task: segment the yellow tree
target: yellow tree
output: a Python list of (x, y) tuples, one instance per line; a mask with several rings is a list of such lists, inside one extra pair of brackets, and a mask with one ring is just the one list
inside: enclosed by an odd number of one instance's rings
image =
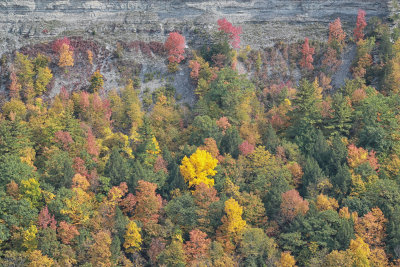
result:
[(91, 65), (93, 65), (93, 52), (92, 51), (88, 49), (86, 52), (87, 52), (87, 54), (88, 60)]
[(70, 67), (74, 66), (74, 63), (73, 52), (68, 44), (64, 43), (61, 47), (59, 53), (59, 64), (58, 62), (59, 67), (65, 68), (66, 67)]
[(34, 250), (29, 254), (28, 258), (30, 262), (27, 266), (30, 267), (50, 267), (54, 265), (54, 260), (44, 255), (43, 256), (40, 250)]
[(82, 175), (76, 174), (73, 179), (73, 187), (72, 189), (73, 193), (72, 197), (63, 200), (65, 207), (61, 210), (61, 214), (68, 215), (74, 224), (85, 224), (89, 222), (90, 217), (93, 212), (93, 195), (85, 191), (89, 188), (89, 184), (86, 178)]
[(231, 198), (226, 201), (225, 202), (225, 210), (226, 214), (227, 215), (222, 218), (223, 223), (226, 224), (226, 228), (229, 234), (237, 234), (242, 232), (246, 225), (246, 221), (242, 220), (243, 209), (235, 199)]
[(203, 183), (210, 187), (214, 186), (214, 179), (208, 177), (213, 176), (218, 172), (213, 169), (217, 166), (218, 160), (213, 158), (211, 154), (205, 150), (197, 149), (195, 153), (188, 158), (185, 156), (180, 167), (180, 171), (185, 180), (189, 185), (189, 187), (193, 187), (201, 183)]
[(332, 252), (327, 255), (326, 256), (324, 260), (324, 265), (328, 267), (335, 267), (339, 266), (344, 267), (351, 267), (352, 265), (352, 260), (350, 257), (349, 253), (346, 251), (341, 251), (333, 250)]
[(12, 98), (10, 101), (5, 103), (2, 108), (3, 112), (3, 115), (7, 116), (10, 119), (14, 118), (23, 119), (25, 118), (27, 113), (27, 109), (23, 101), (20, 100), (16, 98)]
[(279, 267), (294, 267), (296, 262), (295, 258), (289, 252), (285, 251), (287, 252), (282, 252), (281, 255), (279, 262), (277, 262), (276, 266)]
[(36, 249), (38, 244), (36, 236), (38, 232), (37, 228), (35, 225), (31, 225), (29, 229), (25, 230), (23, 234), (23, 241), (22, 246), (28, 250), (32, 250)]
[(40, 202), (42, 198), (42, 190), (41, 190), (39, 182), (34, 178), (30, 178), (30, 179), (21, 181), (21, 188), (20, 186), (21, 197), (27, 199), (33, 208), (34, 207), (39, 207), (41, 203)]
[(367, 243), (365, 243), (363, 239), (359, 236), (357, 236), (356, 239), (350, 241), (350, 246), (348, 250), (354, 262), (353, 263), (354, 266), (363, 267), (369, 267), (370, 265), (369, 256), (370, 258), (370, 249)]
[(137, 225), (134, 221), (130, 221), (127, 226), (125, 237), (124, 235), (125, 241), (124, 245), (123, 245), (127, 252), (132, 253), (141, 250), (142, 238), (140, 234), (141, 229)]
[(112, 266), (111, 259), (111, 253), (110, 248), (112, 240), (111, 239), (110, 233), (107, 231), (101, 231), (99, 232), (93, 236), (94, 242), (91, 246), (89, 250), (90, 262), (93, 266), (106, 267), (110, 267)]
[(37, 72), (35, 84), (35, 92), (37, 95), (41, 95), (42, 94), (47, 90), (47, 86), (53, 77), (53, 75), (50, 69), (47, 67), (41, 68), (43, 67), (39, 67), (37, 70)]
[(337, 201), (335, 198), (331, 198), (325, 195), (321, 194), (317, 196), (316, 202), (316, 206), (319, 211), (332, 210), (337, 210), (339, 206)]

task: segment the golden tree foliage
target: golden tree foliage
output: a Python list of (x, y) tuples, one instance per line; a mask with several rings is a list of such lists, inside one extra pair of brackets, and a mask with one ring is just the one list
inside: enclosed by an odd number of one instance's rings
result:
[(388, 258), (383, 248), (373, 248), (375, 249), (371, 249), (370, 257), (369, 258), (371, 265), (372, 266), (381, 267), (390, 266), (389, 263)]
[(142, 242), (142, 238), (140, 234), (141, 229), (137, 225), (134, 221), (130, 221), (127, 226), (127, 228), (126, 233), (124, 237), (125, 241), (123, 245), (127, 252), (133, 253), (140, 250)]
[(39, 183), (35, 178), (31, 178), (26, 180), (22, 180), (21, 183), (20, 189), (21, 197), (27, 199), (32, 206), (33, 207), (38, 207), (40, 203), (42, 196), (42, 191)]
[(167, 98), (165, 95), (161, 94), (158, 99), (153, 108), (150, 116), (151, 122), (152, 127), (154, 134), (159, 142), (163, 144), (169, 144), (168, 148), (176, 148), (180, 145), (176, 138), (181, 130), (180, 125), (181, 115), (179, 111), (176, 107), (175, 102), (173, 98)]
[(233, 234), (238, 234), (242, 232), (246, 225), (246, 221), (242, 220), (243, 209), (235, 199), (231, 198), (226, 201), (225, 202), (225, 208), (226, 216), (223, 217), (223, 223), (226, 224), (226, 228), (228, 233)]
[(352, 260), (350, 257), (349, 253), (346, 251), (341, 251), (333, 250), (332, 252), (327, 255), (326, 256), (324, 260), (324, 265), (328, 267), (335, 267), (339, 266), (344, 267), (351, 267), (352, 265)]
[(370, 255), (370, 249), (367, 243), (365, 243), (363, 239), (359, 236), (357, 236), (356, 239), (350, 241), (350, 246), (348, 250), (353, 260), (353, 264), (354, 266), (363, 267), (369, 267), (370, 265), (369, 257)]
[(38, 232), (37, 228), (35, 225), (31, 225), (28, 229), (23, 232), (23, 241), (22, 246), (28, 250), (32, 250), (36, 249), (38, 244), (36, 236)]
[(73, 51), (70, 50), (70, 46), (68, 44), (64, 43), (61, 47), (59, 53), (59, 61), (58, 66), (62, 68), (75, 66), (74, 65)]
[(34, 250), (29, 254), (28, 258), (30, 262), (27, 266), (30, 267), (50, 267), (54, 265), (54, 260), (44, 255), (43, 256), (40, 250)]
[(337, 210), (339, 206), (337, 201), (335, 198), (331, 198), (325, 195), (321, 194), (317, 196), (316, 203), (317, 208), (319, 211), (332, 210)]
[(110, 267), (112, 266), (111, 259), (110, 261), (111, 255), (110, 246), (112, 241), (111, 238), (110, 233), (107, 231), (101, 231), (99, 232), (93, 236), (94, 242), (91, 246), (89, 250), (90, 262), (93, 266), (106, 267)]
[(277, 262), (276, 266), (279, 267), (294, 267), (296, 262), (295, 258), (289, 253), (291, 252), (282, 252), (281, 255), (279, 262)]
[(31, 147), (27, 147), (21, 151), (20, 156), (21, 162), (23, 162), (29, 165), (30, 166), (35, 168), (34, 163), (34, 162), (36, 155), (36, 151)]
[(93, 65), (93, 52), (92, 51), (88, 49), (86, 52), (87, 52), (87, 54), (88, 60), (91, 65)]
[(82, 175), (77, 173), (77, 175), (76, 173), (72, 179), (72, 187), (75, 188), (80, 188), (85, 191), (89, 188), (90, 184), (84, 175), (83, 177)]
[(210, 187), (214, 185), (214, 179), (208, 177), (216, 175), (217, 171), (214, 170), (217, 165), (218, 161), (217, 159), (213, 158), (211, 154), (205, 150), (197, 149), (195, 153), (190, 156), (190, 158), (184, 157), (182, 161), (182, 165), (180, 167), (180, 171), (186, 182), (188, 182), (190, 188), (203, 182)]
[(72, 188), (73, 194), (72, 198), (64, 199), (65, 208), (61, 209), (61, 214), (68, 215), (74, 224), (84, 224), (88, 223), (93, 207), (93, 199), (91, 195), (83, 190), (83, 189), (79, 187)]
[(155, 136), (153, 136), (151, 140), (150, 150), (149, 148), (148, 150), (147, 148), (146, 153), (150, 154), (155, 155), (159, 154), (160, 152), (159, 144)]
[(35, 92), (37, 95), (41, 95), (42, 94), (47, 90), (47, 86), (53, 77), (53, 75), (50, 69), (47, 67), (41, 68), (43, 67), (39, 67), (37, 70), (37, 72), (35, 84)]
[(357, 212), (353, 212), (350, 214), (348, 207), (342, 207), (339, 211), (339, 216), (342, 218), (348, 219), (352, 218), (354, 222), (355, 221), (356, 221), (358, 217), (358, 216)]
[(3, 111), (3, 115), (6, 115), (9, 119), (16, 118), (22, 119), (25, 118), (27, 111), (25, 104), (20, 100), (16, 98), (12, 98), (10, 101), (5, 103), (2, 108)]

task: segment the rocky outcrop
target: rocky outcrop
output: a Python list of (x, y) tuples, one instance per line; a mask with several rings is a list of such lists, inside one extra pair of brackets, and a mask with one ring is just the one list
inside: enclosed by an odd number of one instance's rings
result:
[(0, 0), (0, 53), (10, 49), (14, 49), (33, 42), (53, 39), (57, 36), (72, 35), (89, 35), (101, 42), (111, 45), (118, 39), (163, 41), (168, 31), (179, 30), (185, 33), (190, 40), (191, 33), (201, 29), (215, 27), (217, 19), (224, 17), (236, 24), (243, 26), (243, 42), (258, 46), (268, 45), (277, 40), (294, 41), (305, 36), (320, 38), (326, 35), (327, 24), (337, 17), (341, 18), (344, 24), (348, 23), (353, 28), (358, 9), (363, 8), (369, 16), (386, 16), (388, 12), (388, 4), (391, 0), (235, 0), (96, 0)]

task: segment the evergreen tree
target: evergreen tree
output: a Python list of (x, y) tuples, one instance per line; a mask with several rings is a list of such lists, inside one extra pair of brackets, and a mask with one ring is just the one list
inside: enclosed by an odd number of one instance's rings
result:
[(129, 166), (126, 161), (126, 160), (121, 154), (118, 148), (113, 148), (105, 167), (104, 174), (111, 179), (111, 184), (116, 186), (120, 184), (121, 182), (125, 182), (128, 181), (129, 173)]

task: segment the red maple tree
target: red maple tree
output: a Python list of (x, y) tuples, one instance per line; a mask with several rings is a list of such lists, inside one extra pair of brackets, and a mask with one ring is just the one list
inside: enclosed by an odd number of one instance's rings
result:
[(309, 70), (313, 70), (314, 68), (312, 64), (313, 62), (313, 54), (315, 53), (315, 49), (309, 46), (309, 39), (307, 38), (305, 38), (304, 44), (303, 44), (301, 52), (302, 52), (302, 58), (300, 62), (300, 66)]
[(253, 152), (255, 147), (250, 143), (246, 140), (242, 142), (243, 143), (239, 145), (239, 149), (241, 154), (245, 156), (252, 153)]
[(40, 211), (40, 212), (38, 216), (38, 225), (43, 229), (47, 229), (45, 228), (49, 227), (55, 230), (56, 229), (56, 225), (57, 223), (55, 219), (55, 216), (49, 213), (47, 205)]
[(168, 59), (170, 63), (180, 63), (184, 58), (183, 53), (184, 55), (185, 43), (185, 37), (180, 34), (176, 32), (171, 32), (168, 38), (165, 43), (165, 47), (168, 52)]
[(297, 190), (293, 189), (282, 194), (282, 202), (280, 208), (281, 214), (284, 219), (288, 221), (292, 221), (297, 215), (302, 214), (300, 215), (305, 215), (309, 209), (309, 205), (308, 201), (303, 199), (299, 194)]
[(354, 30), (354, 38), (357, 43), (359, 40), (364, 38), (364, 35), (363, 31), (367, 24), (365, 19), (366, 13), (364, 10), (360, 9), (359, 8), (357, 19), (356, 27)]
[(219, 26), (218, 30), (225, 32), (229, 37), (231, 41), (232, 46), (235, 48), (239, 48), (240, 44), (240, 36), (239, 36), (242, 32), (242, 28), (239, 26), (236, 27), (231, 24), (226, 18), (222, 18), (224, 19), (219, 19), (217, 22)]

